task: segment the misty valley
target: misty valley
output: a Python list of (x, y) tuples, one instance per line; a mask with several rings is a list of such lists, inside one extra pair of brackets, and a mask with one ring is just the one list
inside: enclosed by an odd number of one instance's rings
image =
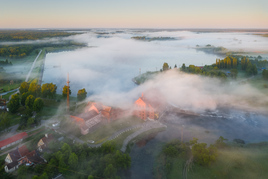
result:
[(67, 29), (63, 30), (0, 30), (0, 148), (0, 178), (84, 178), (158, 178), (268, 178), (268, 129), (268, 43), (267, 32), (262, 30), (186, 29)]

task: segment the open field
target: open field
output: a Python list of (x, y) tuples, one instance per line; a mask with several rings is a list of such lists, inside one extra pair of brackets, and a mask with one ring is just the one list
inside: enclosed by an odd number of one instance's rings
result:
[[(215, 162), (208, 166), (203, 166), (196, 164), (191, 164), (186, 178), (193, 179), (197, 178), (200, 179), (208, 179), (217, 178), (221, 179), (230, 178), (237, 178), (250, 179), (254, 178), (263, 179), (268, 178), (267, 167), (268, 167), (268, 163), (267, 159), (268, 155), (267, 151), (268, 147), (268, 143), (258, 143), (254, 144), (248, 144), (244, 146), (231, 145), (226, 148), (220, 149), (218, 151), (218, 156)], [(166, 175), (166, 178), (181, 178), (183, 169), (185, 164), (185, 159), (181, 158), (182, 157), (170, 158), (167, 162), (163, 154), (159, 155), (156, 163), (155, 164), (155, 178), (162, 178), (163, 175)], [(167, 163), (166, 169), (160, 164)]]
[(96, 142), (94, 143), (99, 143), (103, 141), (109, 137), (114, 133), (122, 129), (133, 126), (139, 124), (143, 123), (144, 122), (140, 119), (136, 117), (128, 117), (124, 118), (121, 118), (110, 122), (98, 127), (95, 131), (86, 135), (80, 137), (80, 139), (86, 141), (90, 140), (94, 140)]
[(268, 166), (268, 160), (267, 162), (268, 152), (267, 154), (268, 145), (264, 146), (256, 147), (236, 147), (228, 149), (223, 149), (219, 151), (219, 155), (217, 160), (210, 167), (206, 167), (195, 165), (193, 167), (188, 173), (188, 179), (195, 178), (201, 178), (199, 179), (206, 178), (206, 179), (213, 178), (237, 178), (250, 179), (254, 178), (263, 179), (268, 178), (268, 174), (267, 170)]
[(141, 129), (139, 128), (135, 128), (137, 129), (133, 129), (129, 131), (125, 132), (113, 140), (111, 141), (114, 141), (116, 143), (116, 147), (117, 149), (121, 149), (124, 141), (128, 136), (137, 131)]

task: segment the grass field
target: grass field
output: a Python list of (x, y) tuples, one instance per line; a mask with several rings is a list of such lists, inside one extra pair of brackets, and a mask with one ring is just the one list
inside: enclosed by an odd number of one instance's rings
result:
[(86, 135), (80, 137), (80, 139), (86, 141), (90, 140), (94, 140), (96, 142), (94, 143), (99, 143), (103, 141), (119, 130), (135, 125), (143, 123), (144, 122), (140, 119), (136, 117), (125, 117), (127, 118), (122, 118), (109, 122), (111, 123), (102, 124), (102, 126), (101, 126), (93, 132)]
[(7, 94), (2, 96), (3, 99), (9, 100), (9, 96), (14, 93), (16, 92), (11, 92)]
[(135, 128), (137, 129), (133, 129), (129, 131), (123, 133), (119, 136), (113, 140), (111, 141), (114, 141), (116, 143), (116, 147), (117, 149), (121, 149), (124, 141), (128, 136), (137, 131), (141, 129), (139, 128)]
[[(235, 179), (239, 178), (244, 179), (251, 179), (253, 178), (264, 179), (268, 178), (268, 174), (267, 170), (268, 166), (268, 143), (260, 144), (246, 145), (241, 147), (237, 146), (233, 146), (223, 149), (219, 149), (218, 154), (216, 161), (209, 166), (202, 166), (194, 163), (188, 172), (187, 177), (189, 179), (210, 179), (214, 178), (221, 179), (227, 179), (225, 178)], [(170, 179), (175, 178), (182, 178), (182, 172), (185, 161), (181, 158), (177, 157), (169, 161), (171, 165), (171, 169), (167, 174), (164, 167), (160, 164), (163, 163), (164, 158), (161, 154), (157, 159), (156, 166), (155, 178), (162, 178), (163, 175)]]

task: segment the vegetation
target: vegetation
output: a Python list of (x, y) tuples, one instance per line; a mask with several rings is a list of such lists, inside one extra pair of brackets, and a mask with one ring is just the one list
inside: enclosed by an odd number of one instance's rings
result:
[(34, 169), (19, 168), (19, 170), (24, 170), (24, 174), (25, 178), (31, 176), (35, 178), (41, 178), (46, 175), (48, 178), (52, 178), (56, 176), (60, 173), (63, 174), (64, 178), (80, 178), (84, 179), (91, 178), (118, 178), (118, 173), (127, 169), (130, 167), (131, 160), (129, 154), (124, 154), (119, 151), (115, 149), (115, 144), (110, 142), (105, 144), (100, 148), (89, 148), (86, 144), (82, 145), (78, 144), (74, 144), (70, 145), (71, 143), (69, 140), (64, 143), (60, 143), (55, 141), (49, 145), (49, 153), (45, 153), (44, 156), (48, 163), (43, 165), (41, 164), (36, 165)]
[(133, 38), (131, 39), (146, 41), (158, 41), (173, 40), (177, 40), (175, 38), (169, 37), (153, 37), (139, 36), (135, 36), (130, 38)]
[(87, 94), (87, 93), (85, 89), (85, 88), (78, 90), (77, 96), (77, 100), (80, 101), (84, 100), (85, 98), (86, 100)]
[[(70, 85), (69, 87), (65, 85), (63, 88), (62, 93), (63, 98), (67, 98), (67, 95), (68, 91), (69, 91), (69, 95), (71, 95)], [(69, 89), (69, 90), (68, 90), (68, 89)]]
[(264, 69), (262, 73), (262, 75), (263, 79), (268, 80), (268, 70)]
[(57, 86), (55, 84), (51, 83), (46, 83), (42, 85), (41, 89), (41, 93), (42, 97), (47, 98), (47, 97), (51, 99), (55, 98), (56, 94)]
[(36, 40), (45, 38), (58, 37), (64, 37), (77, 34), (79, 33), (72, 33), (60, 31), (54, 31), (56, 30), (51, 31), (47, 31), (29, 30), (1, 30), (0, 33), (0, 41), (12, 41), (31, 40)]
[(168, 63), (165, 62), (163, 65), (162, 70), (164, 71), (169, 70), (169, 66)]
[(216, 47), (209, 44), (205, 46), (202, 46), (196, 45), (196, 50), (202, 51), (206, 53), (212, 54), (225, 55), (232, 53), (233, 53), (235, 52), (231, 52), (227, 49), (223, 47)]
[(82, 136), (79, 138), (87, 142), (88, 140), (92, 140), (96, 142), (94, 143), (98, 143), (102, 142), (110, 136), (116, 132), (122, 129), (124, 129), (135, 125), (142, 124), (143, 122), (142, 120), (136, 117), (124, 117), (126, 118), (121, 118), (114, 121), (112, 121), (109, 123), (104, 124), (97, 129), (92, 133)]
[[(7, 58), (5, 61), (0, 61), (0, 66), (8, 66), (12, 65), (12, 64), (11, 60), (10, 63)], [(3, 69), (3, 68), (2, 67), (2, 69)]]
[(8, 106), (9, 110), (11, 113), (15, 113), (18, 109), (20, 106), (20, 99), (19, 94), (16, 94), (12, 96), (7, 106)]

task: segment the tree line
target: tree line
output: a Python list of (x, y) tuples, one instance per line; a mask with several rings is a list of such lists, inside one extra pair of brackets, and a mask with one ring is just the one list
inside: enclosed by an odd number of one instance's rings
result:
[(61, 31), (44, 31), (30, 30), (24, 31), (26, 30), (1, 30), (0, 33), (0, 41), (12, 41), (31, 40), (36, 40), (45, 38), (58, 37), (64, 37), (74, 35), (80, 33), (73, 33)]
[(88, 144), (71, 144), (71, 141), (61, 142), (55, 141), (50, 143), (48, 147), (49, 152), (44, 154), (44, 158), (49, 162), (45, 164), (37, 164), (33, 169), (26, 167), (21, 166), (18, 170), (18, 175), (21, 179), (32, 177), (32, 179), (36, 179), (53, 178), (60, 174), (67, 178), (93, 179), (94, 178), (119, 178), (118, 176), (120, 172), (125, 171), (130, 167), (131, 161), (129, 154), (125, 154), (115, 149), (115, 143), (109, 142), (105, 143), (99, 148), (91, 148), (86, 145)]

